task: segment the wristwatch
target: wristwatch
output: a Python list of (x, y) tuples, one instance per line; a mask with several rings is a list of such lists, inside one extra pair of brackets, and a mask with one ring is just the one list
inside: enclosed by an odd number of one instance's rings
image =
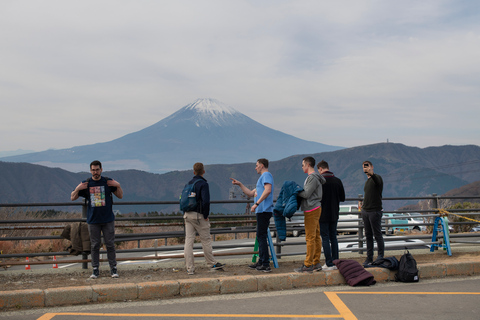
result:
[(256, 201), (255, 205), (259, 206), (259, 205)]

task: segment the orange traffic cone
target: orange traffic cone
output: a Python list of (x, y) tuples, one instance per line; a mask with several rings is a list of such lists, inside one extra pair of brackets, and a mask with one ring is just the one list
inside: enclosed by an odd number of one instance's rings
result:
[(55, 263), (53, 264), (53, 268), (58, 268), (58, 264), (56, 262), (56, 255), (55, 257), (54, 255), (53, 260)]
[[(25, 266), (25, 270), (30, 270), (31, 269), (29, 264), (26, 264)], [(27, 256), (26, 258), (26, 262), (29, 262), (29, 258)]]

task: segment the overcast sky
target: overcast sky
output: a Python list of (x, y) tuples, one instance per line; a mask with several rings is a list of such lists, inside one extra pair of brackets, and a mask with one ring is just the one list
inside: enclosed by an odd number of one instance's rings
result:
[(108, 141), (152, 125), (198, 98), (215, 98), (263, 124), (300, 138), (332, 145), (350, 147), (388, 141), (421, 147), (446, 145), (480, 144), (480, 1), (329, 1), (231, 0), (206, 1), (198, 0), (150, 1), (134, 0), (30, 1), (2, 0), (0, 4), (0, 106), (0, 151), (23, 149), (40, 151), (52, 148), (57, 149)]

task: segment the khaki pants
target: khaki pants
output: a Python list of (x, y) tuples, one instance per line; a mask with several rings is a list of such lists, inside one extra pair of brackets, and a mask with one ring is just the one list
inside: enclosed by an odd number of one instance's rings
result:
[(321, 214), (321, 207), (311, 212), (304, 212), (304, 219), (306, 239), (306, 247), (307, 251), (305, 260), (303, 264), (307, 267), (320, 263), (320, 257), (321, 253), (322, 243), (320, 235), (320, 228), (319, 221)]
[(196, 212), (190, 211), (192, 212), (185, 212), (184, 216), (185, 224), (185, 241), (184, 252), (185, 260), (187, 271), (195, 271), (193, 247), (196, 233), (199, 235), (201, 242), (205, 259), (210, 268), (211, 267), (216, 264), (215, 258), (213, 256), (210, 231), (210, 223), (204, 218), (202, 214)]

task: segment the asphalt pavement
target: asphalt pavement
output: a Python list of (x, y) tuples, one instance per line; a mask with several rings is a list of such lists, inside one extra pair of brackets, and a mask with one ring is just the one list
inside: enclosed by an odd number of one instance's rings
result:
[(49, 320), (100, 320), (161, 319), (183, 319), (187, 320), (211, 318), (220, 319), (269, 319), (343, 319), (350, 320), (375, 319), (404, 320), (426, 319), (447, 320), (455, 319), (470, 320), (478, 320), (480, 312), (480, 276), (462, 278), (449, 278), (422, 280), (418, 283), (408, 283), (386, 282), (367, 287), (329, 286), (282, 291), (245, 293), (172, 299), (159, 299), (148, 301), (134, 301), (66, 307), (45, 308), (32, 310), (11, 311), (0, 313), (0, 317), (16, 320)]

